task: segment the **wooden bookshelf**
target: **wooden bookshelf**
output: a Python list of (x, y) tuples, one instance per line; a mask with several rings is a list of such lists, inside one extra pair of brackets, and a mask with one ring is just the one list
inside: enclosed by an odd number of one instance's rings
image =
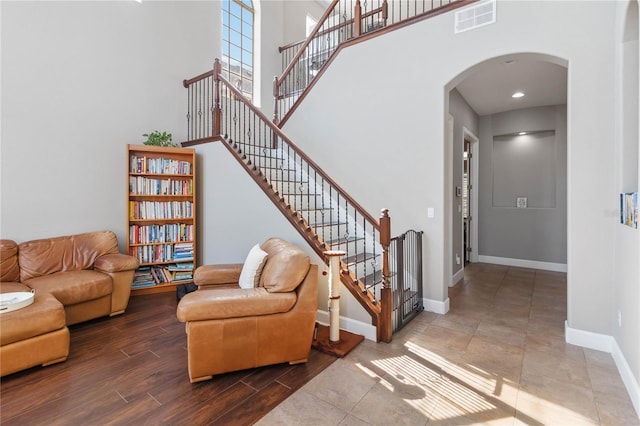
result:
[(177, 285), (191, 283), (196, 265), (196, 161), (194, 149), (137, 145), (128, 145), (127, 152), (128, 164), (127, 187), (128, 200), (127, 231), (127, 252), (138, 259), (140, 265), (135, 274), (132, 286), (132, 295), (156, 293), (174, 291)]

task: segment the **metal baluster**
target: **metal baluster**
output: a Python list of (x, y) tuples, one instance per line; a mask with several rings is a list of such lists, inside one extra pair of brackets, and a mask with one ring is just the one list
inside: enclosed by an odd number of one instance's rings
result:
[(202, 107), (202, 80), (201, 80), (197, 82), (197, 102), (199, 127), (198, 131), (199, 135), (199, 138), (203, 137), (203, 119), (202, 114), (203, 116)]
[(197, 140), (200, 137), (199, 132), (199, 128), (198, 105), (198, 81), (193, 84), (193, 100), (194, 122), (194, 135)]
[(205, 122), (205, 118), (206, 114), (205, 113), (206, 109), (204, 108), (205, 104), (204, 100), (205, 100), (204, 90), (205, 84), (205, 80), (201, 80), (199, 83), (199, 93), (200, 91), (199, 100), (199, 105), (201, 133), (201, 138), (206, 136)]
[(209, 128), (209, 136), (213, 136), (214, 131), (213, 126), (213, 121), (212, 116), (213, 118), (214, 100), (214, 88), (213, 77), (209, 77), (207, 80), (208, 84), (208, 98), (209, 112), (209, 116), (207, 120)]
[(221, 124), (220, 129), (222, 134), (228, 136), (228, 119), (229, 115), (228, 102), (228, 98), (226, 95), (226, 86), (222, 85), (219, 89), (220, 90), (221, 112), (222, 117), (221, 118)]
[(190, 85), (187, 89), (187, 116), (186, 114), (187, 120), (187, 138), (188, 140), (192, 140), (192, 136), (190, 127), (191, 125), (191, 121), (190, 110), (189, 105), (190, 107), (191, 91), (191, 87)]

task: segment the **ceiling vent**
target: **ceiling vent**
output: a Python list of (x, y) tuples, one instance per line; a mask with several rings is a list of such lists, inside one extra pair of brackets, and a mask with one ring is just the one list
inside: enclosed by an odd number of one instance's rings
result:
[(487, 25), (492, 24), (496, 22), (496, 0), (487, 0), (476, 3), (466, 8), (458, 10), (455, 14), (455, 26), (454, 30), (456, 34)]

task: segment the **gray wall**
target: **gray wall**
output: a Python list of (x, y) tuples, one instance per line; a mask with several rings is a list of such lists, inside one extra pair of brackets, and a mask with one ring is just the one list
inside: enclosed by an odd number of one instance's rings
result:
[[(343, 50), (285, 126), (285, 131), (369, 211), (375, 214), (384, 206), (390, 209), (393, 234), (412, 228), (424, 231), (424, 294), (427, 299), (446, 304), (451, 251), (448, 231), (451, 220), (452, 162), (444, 145), (449, 92), (479, 63), (506, 55), (528, 52), (567, 67), (568, 82), (567, 137), (567, 211), (568, 325), (574, 329), (612, 335), (615, 318), (613, 232), (618, 223), (613, 212), (617, 211), (616, 163), (617, 153), (613, 139), (618, 136), (619, 124), (615, 117), (617, 71), (616, 52), (623, 38), (616, 38), (618, 8), (626, 6), (624, 2), (597, 1), (580, 3), (580, 19), (575, 19), (576, 2), (498, 1), (497, 23), (472, 31), (454, 35), (452, 14), (445, 14)], [(624, 271), (637, 275), (636, 265), (625, 267)], [(381, 66), (380, 57), (385, 57), (384, 64), (401, 64), (405, 66)], [(435, 218), (427, 218), (427, 210), (434, 207)]]
[(623, 42), (621, 51), (622, 71), (621, 82), (624, 89), (622, 93), (622, 107), (621, 116), (623, 121), (622, 126), (622, 180), (622, 192), (631, 192), (638, 191), (638, 174), (640, 153), (638, 148), (639, 134), (637, 119), (640, 114), (637, 95), (640, 89), (638, 76), (639, 64), (639, 57), (638, 52), (640, 48), (639, 43), (638, 2), (631, 3), (624, 19), (624, 29), (622, 35)]
[[(287, 124), (286, 132), (374, 215), (383, 207), (390, 207), (394, 234), (412, 228), (425, 231), (425, 298), (446, 302), (451, 249), (446, 231), (451, 220), (452, 160), (445, 155), (444, 132), (450, 90), (478, 63), (499, 56), (525, 51), (548, 55), (569, 65), (568, 132), (568, 325), (572, 328), (614, 336), (638, 383), (640, 376), (638, 301), (638, 231), (623, 229), (617, 222), (621, 143), (620, 117), (623, 86), (617, 84), (623, 69), (620, 55), (625, 14), (630, 1), (580, 2), (580, 19), (576, 19), (576, 2), (499, 1), (497, 24), (455, 35), (453, 31), (453, 14), (445, 14), (344, 50)], [(21, 240), (103, 228), (114, 229), (122, 239), (126, 224), (126, 177), (125, 143), (141, 142), (141, 134), (153, 129), (174, 131), (177, 141), (184, 137), (185, 94), (180, 81), (210, 68), (212, 59), (219, 54), (219, 2), (1, 2), (2, 99), (1, 124), (1, 236)], [(255, 236), (243, 234), (242, 225), (274, 207), (246, 199), (224, 217), (236, 233), (219, 242), (222, 247), (232, 239), (245, 239), (246, 245), (236, 244), (234, 259), (242, 260)], [(275, 46), (292, 40), (281, 40), (285, 13), (273, 9), (263, 35)], [(238, 194), (236, 185), (219, 186), (224, 194)], [(264, 7), (284, 8), (282, 1), (262, 2)], [(435, 219), (426, 218), (427, 207), (435, 208)], [(618, 308), (623, 319), (623, 327), (616, 326)], [(280, 64), (274, 51), (272, 69)], [(268, 92), (271, 83), (263, 83), (262, 93)]]
[[(566, 264), (567, 238), (566, 145), (566, 105), (516, 110), (480, 118), (479, 193), (478, 233), (479, 245), (479, 255), (562, 264)], [(527, 197), (527, 209), (516, 208), (516, 199), (520, 196)], [(527, 131), (527, 135), (516, 135), (521, 131)]]
[(325, 11), (328, 6), (329, 2), (314, 1), (306, 0), (288, 0), (284, 9), (286, 25), (283, 26), (284, 37), (283, 38), (285, 44), (304, 40), (306, 35), (306, 15), (311, 16), (314, 20), (318, 21)]
[(116, 231), (120, 244), (124, 248), (127, 215), (126, 194), (126, 143), (143, 143), (142, 134), (155, 130), (172, 132), (176, 141), (184, 140), (186, 129), (185, 114), (186, 94), (181, 81), (211, 68), (214, 55), (219, 51), (219, 29), (211, 22), (220, 22), (219, 9), (211, 2), (15, 2), (1, 1), (2, 102), (1, 121), (1, 236), (19, 241), (103, 229)]
[[(640, 100), (639, 71), (640, 47), (638, 42), (640, 13), (638, 2), (634, 0), (630, 2), (619, 2), (616, 31), (616, 38), (620, 43), (617, 72), (620, 76), (617, 92), (616, 116), (621, 120), (621, 138), (617, 139), (615, 146), (619, 154), (616, 168), (617, 182), (614, 192), (638, 191), (640, 187), (640, 171), (637, 166), (640, 159), (640, 141), (639, 137), (640, 123), (639, 98)], [(615, 293), (615, 317), (612, 328), (615, 339), (636, 377), (640, 377), (640, 285), (640, 229), (633, 229), (617, 223), (614, 230), (614, 252), (615, 260), (612, 277), (612, 288)], [(617, 213), (618, 205), (614, 207), (612, 199), (612, 216)], [(636, 409), (640, 412), (640, 401), (637, 399)], [(634, 151), (636, 156), (635, 163), (633, 158)]]
[[(582, 4), (580, 21), (567, 28), (566, 20), (572, 20), (572, 2), (525, 2), (499, 2), (497, 23), (474, 31), (453, 35), (453, 15), (446, 14), (346, 49), (334, 61), (285, 127), (285, 131), (366, 208), (375, 215), (383, 206), (390, 209), (394, 235), (413, 228), (425, 231), (425, 298), (446, 303), (452, 251), (449, 234), (452, 212), (452, 152), (450, 159), (444, 145), (445, 118), (449, 110), (449, 93), (476, 65), (492, 58), (517, 52), (537, 52), (566, 59), (571, 65), (568, 70), (572, 100), (571, 122), (598, 123), (587, 128), (576, 125), (572, 127), (574, 140), (579, 140), (581, 149), (575, 149), (573, 180), (578, 197), (575, 201), (573, 223), (576, 228), (573, 256), (575, 264), (589, 263), (593, 256), (603, 256), (603, 263), (592, 265), (589, 273), (577, 267), (570, 279), (590, 283), (591, 291), (577, 294), (576, 327), (582, 326), (603, 332), (608, 329), (612, 311), (611, 303), (602, 305), (601, 300), (612, 298), (606, 288), (599, 285), (610, 277), (611, 252), (603, 247), (611, 247), (611, 218), (588, 206), (594, 201), (606, 205), (611, 198), (614, 151), (600, 142), (610, 137), (613, 130), (613, 79), (602, 76), (613, 76), (613, 36), (606, 31), (589, 43), (588, 54), (581, 33), (607, 15), (612, 23), (615, 5), (604, 2), (591, 2)], [(379, 56), (385, 55), (385, 63), (404, 63), (411, 57), (411, 67), (379, 67)], [(525, 15), (532, 31), (525, 31), (517, 24)], [(438, 39), (438, 43), (417, 46), (415, 40)], [(427, 218), (427, 211), (432, 206), (435, 211), (435, 218)], [(588, 237), (581, 230), (588, 227), (596, 229)], [(540, 26), (550, 29), (541, 34), (533, 29)], [(602, 176), (592, 176), (593, 169), (603, 170)], [(352, 167), (351, 158), (357, 158), (360, 167)]]
[[(1, 123), (1, 190), (0, 227), (3, 237), (19, 241), (100, 229), (114, 229), (123, 248), (126, 231), (126, 144), (143, 143), (142, 134), (155, 130), (172, 132), (176, 143), (186, 139), (186, 92), (181, 81), (211, 69), (215, 57), (220, 57), (220, 2), (185, 1), (41, 2), (1, 1), (2, 100)], [(259, 88), (267, 116), (273, 112), (271, 78), (281, 70), (277, 46), (284, 44), (282, 34), (285, 20), (304, 22), (303, 2), (296, 2), (296, 13), (287, 11), (282, 1), (255, 3), (263, 22), (258, 28), (261, 44), (260, 55), (263, 83)]]
[[(478, 129), (478, 116), (455, 88), (449, 95), (449, 111), (454, 119), (452, 155), (452, 182), (453, 188), (462, 187), (463, 162), (463, 147), (464, 133), (463, 128), (465, 128), (477, 137), (479, 132)], [(451, 261), (451, 274), (454, 275), (464, 267), (463, 262), (464, 258), (463, 247), (463, 234), (462, 213), (459, 209), (462, 203), (462, 198), (454, 195), (452, 198), (451, 213), (452, 211), (452, 220), (451, 224), (452, 232)], [(461, 260), (461, 264), (456, 264), (456, 254)]]

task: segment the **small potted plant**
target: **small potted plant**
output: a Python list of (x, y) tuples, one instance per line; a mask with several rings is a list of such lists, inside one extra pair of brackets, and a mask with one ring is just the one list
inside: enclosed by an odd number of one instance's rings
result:
[(156, 131), (152, 132), (148, 134), (143, 134), (142, 136), (148, 138), (144, 141), (144, 145), (150, 145), (164, 147), (177, 147), (178, 145), (172, 142), (172, 133), (162, 132)]

